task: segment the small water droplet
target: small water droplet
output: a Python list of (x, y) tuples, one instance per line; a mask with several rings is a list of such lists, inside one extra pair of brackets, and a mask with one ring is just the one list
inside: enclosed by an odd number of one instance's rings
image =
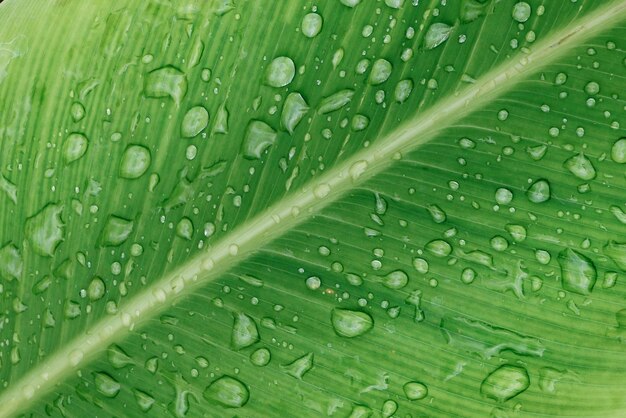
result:
[(148, 169), (151, 163), (151, 155), (149, 150), (145, 147), (141, 145), (129, 145), (124, 152), (119, 167), (119, 173), (120, 177), (128, 179), (136, 179), (142, 176)]
[(529, 4), (525, 2), (519, 2), (514, 5), (512, 12), (512, 16), (515, 21), (522, 23), (526, 22), (530, 18), (531, 12), (531, 8)]
[(419, 400), (424, 399), (428, 395), (428, 391), (427, 387), (423, 383), (417, 382), (409, 382), (403, 385), (403, 390), (407, 399), (412, 400)]
[(390, 77), (392, 70), (392, 64), (388, 61), (382, 58), (376, 60), (372, 66), (372, 69), (369, 78), (369, 83), (372, 85), (378, 85), (384, 83)]
[(148, 73), (145, 78), (144, 87), (144, 94), (148, 97), (158, 98), (169, 97), (173, 99), (177, 106), (179, 106), (187, 91), (187, 80), (183, 72), (172, 66), (166, 66), (154, 70)]
[(548, 201), (551, 197), (550, 183), (545, 179), (541, 179), (534, 182), (530, 187), (527, 192), (527, 196), (530, 201), (534, 203), (542, 203)]
[(509, 365), (503, 365), (496, 369), (485, 378), (481, 384), (480, 391), (483, 396), (493, 399), (499, 402), (504, 402), (518, 395), (527, 389), (530, 384), (530, 379), (526, 370), (522, 367)]
[(433, 49), (445, 42), (448, 38), (453, 28), (449, 25), (444, 23), (433, 23), (428, 29), (424, 38), (424, 47), (427, 49)]
[(301, 24), (301, 28), (302, 34), (308, 38), (313, 38), (319, 34), (322, 29), (323, 21), (322, 17), (316, 13), (307, 13), (303, 18)]
[(243, 153), (245, 158), (252, 159), (260, 159), (265, 151), (274, 144), (277, 138), (277, 132), (266, 123), (258, 120), (253, 120), (248, 124), (243, 145)]

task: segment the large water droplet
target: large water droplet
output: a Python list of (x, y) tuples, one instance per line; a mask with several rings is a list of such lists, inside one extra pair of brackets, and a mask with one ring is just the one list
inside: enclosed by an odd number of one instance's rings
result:
[(603, 247), (604, 254), (608, 256), (618, 267), (624, 271), (626, 271), (626, 243), (619, 243), (615, 241), (611, 240)]
[(508, 365), (503, 365), (488, 375), (482, 383), (480, 389), (481, 394), (486, 397), (493, 399), (499, 402), (503, 402), (512, 398), (518, 395), (524, 391), (529, 387), (530, 381), (527, 371), (523, 367)]
[(272, 87), (283, 87), (291, 83), (295, 75), (295, 65), (292, 59), (286, 56), (282, 56), (274, 59), (267, 67), (265, 79), (266, 84)]
[(369, 78), (369, 83), (373, 85), (378, 85), (384, 83), (390, 77), (392, 70), (392, 64), (388, 61), (382, 58), (376, 60), (372, 66), (372, 69)]
[(433, 240), (429, 242), (425, 245), (425, 249), (429, 252), (438, 257), (445, 257), (451, 254), (452, 250), (451, 245), (447, 242), (443, 240), (437, 239), (438, 240)]
[(134, 221), (122, 218), (114, 215), (110, 215), (102, 231), (100, 238), (100, 245), (104, 247), (107, 246), (118, 246), (125, 242), (133, 231)]
[(94, 373), (94, 377), (96, 389), (103, 395), (106, 397), (111, 398), (115, 397), (119, 392), (121, 388), (120, 383), (108, 374), (103, 372)]
[(329, 96), (324, 98), (321, 102), (318, 109), (318, 114), (325, 114), (333, 112), (339, 109), (348, 104), (351, 100), (354, 94), (354, 90), (350, 89), (345, 89), (337, 92)]
[(128, 179), (136, 179), (142, 176), (148, 169), (151, 163), (151, 155), (149, 150), (145, 147), (141, 145), (129, 145), (124, 152), (119, 167), (119, 173), (120, 177)]
[(23, 261), (18, 248), (10, 242), (0, 249), (0, 277), (8, 281), (17, 280), (21, 280), (23, 269)]
[(260, 338), (257, 326), (253, 318), (243, 313), (237, 313), (234, 317), (234, 322), (231, 335), (231, 345), (236, 351), (252, 345), (259, 341)]
[(106, 286), (104, 282), (101, 278), (96, 276), (91, 281), (88, 287), (87, 291), (87, 295), (91, 301), (96, 301), (102, 298), (106, 291)]
[(350, 310), (338, 308), (335, 308), (331, 314), (331, 322), (335, 332), (340, 336), (350, 338), (356, 337), (362, 335), (372, 329), (374, 322), (372, 317), (368, 314), (364, 312)]
[(209, 114), (207, 110), (202, 106), (195, 106), (188, 110), (183, 119), (181, 127), (181, 135), (186, 138), (192, 138), (196, 136), (202, 132), (207, 126), (209, 121)]
[(412, 400), (419, 400), (424, 399), (428, 395), (428, 391), (427, 387), (423, 383), (417, 382), (409, 382), (403, 385), (403, 390), (407, 399)]
[(149, 411), (155, 403), (155, 399), (150, 395), (140, 390), (135, 389), (133, 392), (137, 404), (142, 411), (145, 412)]
[(527, 192), (527, 196), (530, 201), (534, 203), (542, 203), (547, 201), (551, 198), (551, 194), (550, 185), (547, 180), (541, 179), (534, 182), (530, 187)]
[(622, 164), (626, 163), (626, 137), (621, 138), (614, 143), (611, 149), (611, 158), (614, 162)]
[(300, 93), (294, 92), (288, 95), (285, 101), (281, 117), (281, 125), (292, 135), (296, 127), (309, 110), (309, 107), (305, 100)]
[(531, 14), (531, 8), (529, 4), (525, 2), (519, 2), (514, 5), (512, 12), (512, 16), (515, 21), (522, 23), (526, 22), (529, 18)]
[(239, 380), (230, 376), (224, 375), (213, 382), (203, 391), (203, 396), (206, 400), (220, 404), (222, 406), (230, 408), (238, 408), (242, 407), (248, 402), (250, 395), (249, 390), (245, 384)]
[(340, 0), (341, 3), (347, 6), (352, 8), (357, 6), (361, 1), (362, 0)]
[(389, 288), (394, 289), (400, 289), (404, 287), (408, 284), (409, 278), (405, 272), (401, 270), (395, 270), (386, 275), (382, 280), (383, 285)]
[(259, 348), (253, 352), (250, 356), (250, 360), (253, 365), (260, 367), (266, 366), (271, 360), (271, 354), (268, 348)]
[(314, 357), (313, 353), (309, 353), (285, 365), (281, 365), (281, 369), (285, 371), (289, 375), (301, 380), (306, 373), (313, 368), (314, 362)]
[(413, 89), (413, 80), (409, 79), (399, 81), (394, 91), (394, 98), (396, 102), (401, 103), (405, 102), (409, 97)]
[(53, 256), (58, 246), (64, 239), (64, 225), (61, 219), (61, 215), (63, 207), (59, 205), (50, 203), (35, 215), (27, 219), (25, 228), (26, 232), (26, 236), (36, 253), (43, 256)]
[(323, 21), (322, 17), (316, 13), (308, 13), (303, 17), (301, 24), (301, 30), (303, 35), (309, 38), (313, 38), (319, 34), (322, 29)]
[(155, 70), (148, 73), (145, 78), (144, 89), (144, 94), (148, 97), (158, 98), (167, 97), (171, 97), (178, 107), (186, 94), (187, 90), (187, 80), (183, 72), (172, 66), (166, 66)]
[(593, 180), (596, 176), (596, 171), (593, 165), (589, 159), (582, 152), (579, 154), (571, 157), (564, 162), (564, 167), (577, 177), (583, 180)]
[(258, 120), (252, 120), (248, 125), (243, 144), (243, 153), (245, 158), (252, 159), (259, 159), (266, 150), (275, 143), (277, 136), (277, 132), (266, 123)]
[(443, 23), (433, 23), (428, 29), (424, 38), (424, 47), (427, 49), (433, 49), (441, 44), (447, 40), (453, 28), (447, 24)]
[(79, 159), (86, 153), (88, 146), (88, 141), (87, 137), (82, 134), (78, 133), (72, 133), (66, 138), (63, 149), (63, 156), (66, 163), (68, 164)]

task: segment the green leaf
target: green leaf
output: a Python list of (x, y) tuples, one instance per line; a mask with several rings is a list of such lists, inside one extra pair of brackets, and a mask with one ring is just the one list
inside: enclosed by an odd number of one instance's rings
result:
[(9, 0), (0, 3), (0, 301), (0, 416), (213, 416), (222, 417), (561, 416), (600, 417), (625, 415), (626, 295), (626, 135), (623, 127), (625, 71), (626, 0), (542, 2), (538, 1), (270, 0), (149, 1)]

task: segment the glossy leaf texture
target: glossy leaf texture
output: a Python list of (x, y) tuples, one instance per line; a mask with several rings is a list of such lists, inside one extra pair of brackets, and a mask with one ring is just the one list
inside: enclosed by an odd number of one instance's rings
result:
[(0, 416), (351, 417), (601, 417), (626, 415), (626, 365), (626, 141), (623, 92), (626, 85), (626, 1), (392, 0), (120, 0), (6, 0), (0, 10)]

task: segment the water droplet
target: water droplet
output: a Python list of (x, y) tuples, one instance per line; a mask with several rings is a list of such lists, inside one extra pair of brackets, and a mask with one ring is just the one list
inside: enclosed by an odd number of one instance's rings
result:
[(564, 167), (577, 177), (583, 180), (593, 180), (596, 176), (596, 171), (593, 165), (589, 159), (582, 152), (579, 154), (571, 157), (564, 162)]
[(42, 256), (53, 256), (57, 248), (64, 238), (64, 224), (61, 219), (61, 215), (63, 207), (59, 205), (50, 203), (36, 214), (27, 219), (25, 227), (26, 232), (26, 236), (36, 253)]
[(271, 355), (270, 351), (266, 348), (259, 348), (253, 352), (250, 356), (250, 360), (253, 365), (260, 367), (266, 366), (271, 360)]
[(464, 149), (472, 149), (476, 147), (476, 143), (472, 140), (468, 138), (460, 138), (458, 142), (460, 147)]
[(508, 242), (504, 237), (500, 236), (495, 236), (490, 240), (490, 244), (493, 249), (500, 252), (506, 250), (508, 247)]
[(391, 8), (398, 9), (402, 7), (404, 3), (404, 0), (385, 0), (385, 4), (389, 7)]
[(155, 402), (155, 399), (150, 395), (140, 390), (134, 389), (133, 393), (138, 406), (144, 413), (150, 410)]
[(390, 77), (392, 70), (392, 64), (388, 61), (382, 58), (376, 60), (372, 66), (372, 69), (369, 78), (369, 83), (372, 85), (378, 85), (384, 83)]
[(248, 402), (250, 395), (248, 387), (241, 381), (231, 376), (225, 375), (212, 382), (203, 392), (203, 397), (208, 401), (217, 403), (225, 407), (232, 408), (238, 408), (242, 407)]
[(350, 338), (357, 337), (364, 334), (373, 328), (374, 322), (372, 317), (368, 314), (364, 312), (335, 308), (331, 314), (331, 322), (335, 332), (342, 337)]
[(148, 97), (156, 98), (169, 97), (173, 99), (177, 106), (179, 106), (187, 91), (187, 80), (183, 72), (172, 66), (166, 66), (154, 70), (148, 73), (145, 78), (144, 89), (144, 94)]
[(429, 252), (438, 257), (445, 257), (451, 254), (452, 248), (450, 244), (446, 241), (437, 239), (438, 240), (433, 240), (429, 242), (425, 245), (425, 249)]
[(595, 95), (599, 93), (600, 91), (600, 87), (598, 83), (593, 81), (590, 82), (585, 85), (585, 92), (590, 95)]
[(323, 19), (319, 14), (315, 13), (307, 13), (302, 20), (301, 25), (302, 34), (309, 38), (313, 38), (319, 34), (322, 28), (323, 23)]
[(626, 272), (626, 243), (619, 243), (615, 241), (611, 240), (603, 247), (603, 252), (621, 269)]
[(343, 89), (329, 96), (324, 98), (321, 102), (318, 109), (318, 114), (325, 114), (333, 112), (339, 109), (348, 104), (351, 100), (354, 94), (354, 90), (350, 89)]
[(220, 134), (227, 134), (229, 129), (229, 112), (227, 108), (225, 103), (222, 103), (218, 108), (213, 129), (213, 132)]
[(360, 114), (355, 114), (357, 115), (354, 115), (351, 122), (351, 126), (352, 130), (356, 132), (361, 131), (367, 128), (369, 124), (370, 121), (368, 117), (364, 115)]
[(291, 83), (295, 75), (295, 64), (291, 58), (285, 56), (281, 56), (274, 59), (267, 68), (265, 78), (266, 84), (272, 87), (283, 87)]
[(541, 179), (534, 182), (530, 187), (527, 192), (527, 196), (530, 201), (534, 203), (542, 203), (548, 201), (551, 197), (550, 185), (547, 180)]
[(110, 215), (102, 231), (100, 238), (100, 245), (104, 247), (107, 246), (118, 246), (125, 242), (133, 231), (134, 225), (134, 221), (125, 219), (114, 215)]
[(433, 23), (428, 29), (424, 38), (424, 47), (427, 49), (433, 49), (445, 42), (448, 38), (453, 28), (447, 24), (443, 23)]
[(23, 269), (23, 261), (19, 249), (10, 242), (0, 249), (0, 277), (8, 281), (17, 280), (21, 280)]
[(512, 16), (515, 21), (522, 23), (526, 22), (530, 18), (531, 12), (531, 8), (529, 4), (525, 2), (519, 2), (514, 5), (512, 12)]
[(525, 240), (527, 235), (527, 232), (525, 227), (521, 225), (509, 224), (508, 223), (505, 227), (506, 231), (510, 234), (514, 241), (519, 242), (521, 242)]
[(361, 1), (362, 0), (340, 0), (341, 3), (347, 6), (352, 8), (357, 6)]
[(119, 167), (119, 173), (120, 177), (128, 179), (136, 179), (142, 176), (148, 169), (151, 163), (151, 155), (149, 150), (145, 147), (141, 145), (129, 145), (124, 152)]
[(81, 103), (77, 102), (73, 102), (70, 108), (70, 111), (72, 118), (74, 122), (78, 122), (84, 118), (85, 114), (85, 109), (84, 107)]
[(423, 383), (417, 382), (409, 382), (403, 385), (403, 390), (407, 399), (412, 400), (419, 400), (424, 399), (428, 395), (428, 391), (427, 387)]
[(386, 275), (382, 280), (383, 285), (389, 288), (394, 289), (400, 289), (404, 287), (408, 284), (409, 278), (405, 272), (401, 270), (395, 270)]
[(207, 126), (209, 122), (209, 114), (207, 110), (202, 106), (196, 106), (189, 109), (185, 115), (182, 122), (181, 127), (181, 135), (186, 138), (192, 138), (196, 136), (202, 132)]
[(466, 284), (470, 284), (471, 283), (475, 280), (476, 276), (476, 271), (470, 268), (465, 268), (462, 272), (461, 277), (461, 281)]
[(314, 364), (314, 357), (313, 353), (309, 353), (301, 357), (286, 365), (281, 365), (281, 369), (291, 376), (295, 377), (297, 379), (301, 380), (304, 375), (313, 368)]
[(83, 134), (77, 133), (72, 133), (66, 138), (63, 149), (63, 155), (66, 165), (81, 158), (86, 153), (88, 146), (88, 139)]
[(176, 234), (180, 237), (187, 240), (191, 240), (193, 236), (194, 231), (194, 227), (192, 222), (188, 217), (183, 217), (178, 223), (176, 227)]
[(548, 149), (546, 145), (536, 145), (538, 146), (528, 147), (527, 146), (526, 151), (533, 160), (537, 161), (542, 159), (545, 155)]
[(410, 79), (400, 80), (396, 86), (394, 93), (394, 98), (396, 102), (401, 103), (405, 102), (409, 97), (413, 89), (413, 81)]
[(265, 151), (274, 144), (277, 138), (277, 132), (266, 123), (258, 120), (252, 120), (248, 125), (243, 145), (243, 153), (245, 158), (252, 159), (260, 159)]
[(88, 298), (92, 301), (96, 301), (102, 298), (106, 291), (106, 286), (104, 282), (101, 278), (96, 276), (92, 280), (89, 285), (87, 291)]
[(427, 209), (433, 221), (434, 222), (438, 224), (442, 223), (446, 221), (446, 214), (439, 206), (434, 204), (427, 205)]
[(133, 361), (130, 357), (120, 346), (114, 344), (109, 346), (107, 350), (107, 359), (114, 369), (120, 369), (130, 365), (134, 365)]
[(583, 295), (587, 295), (591, 293), (596, 282), (597, 276), (596, 267), (590, 259), (576, 251), (572, 250), (571, 248), (567, 248), (559, 253), (558, 260), (561, 270), (561, 282), (565, 290)]
[(611, 150), (611, 158), (614, 162), (622, 164), (626, 163), (626, 137), (621, 138), (614, 143)]
[(413, 265), (416, 271), (417, 271), (422, 274), (427, 274), (429, 270), (429, 266), (428, 261), (422, 258), (414, 258), (413, 261)]
[(309, 110), (309, 107), (305, 100), (300, 93), (294, 92), (288, 95), (285, 101), (281, 117), (281, 121), (282, 127), (292, 134), (297, 126)]
[(488, 375), (482, 383), (480, 389), (481, 394), (486, 397), (493, 399), (499, 402), (504, 402), (518, 395), (524, 391), (529, 387), (530, 381), (527, 371), (523, 367), (508, 365), (503, 365), (498, 368)]
[(349, 169), (349, 174), (352, 180), (355, 181), (358, 179), (366, 172), (368, 165), (367, 161), (363, 160), (361, 160), (352, 164), (350, 168)]
[(95, 372), (94, 375), (96, 389), (103, 395), (108, 398), (114, 398), (119, 392), (122, 386), (115, 379), (108, 374), (103, 372)]
[(394, 401), (390, 399), (387, 399), (383, 404), (381, 409), (381, 413), (383, 418), (389, 418), (393, 416), (397, 410), (398, 406), (397, 402)]
[(498, 204), (507, 205), (511, 202), (513, 198), (513, 194), (509, 189), (505, 188), (498, 188), (496, 191), (495, 195), (495, 199)]
[(311, 290), (315, 290), (319, 289), (321, 285), (321, 281), (319, 277), (315, 276), (309, 276), (305, 281), (307, 288)]
[(326, 183), (321, 183), (323, 184), (316, 185), (313, 192), (316, 197), (320, 199), (327, 197), (330, 193), (331, 189), (330, 187), (331, 186)]
[(253, 318), (243, 313), (238, 313), (234, 315), (234, 322), (231, 335), (231, 345), (236, 351), (250, 346), (258, 342), (260, 338), (257, 326)]

